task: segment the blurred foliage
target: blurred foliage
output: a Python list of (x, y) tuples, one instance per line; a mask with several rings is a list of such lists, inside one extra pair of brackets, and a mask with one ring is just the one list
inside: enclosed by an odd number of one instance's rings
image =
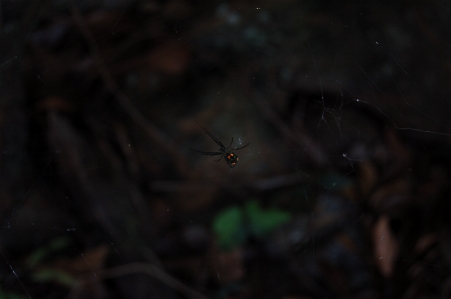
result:
[(46, 245), (40, 247), (33, 252), (29, 257), (27, 261), (28, 268), (32, 268), (36, 266), (44, 261), (46, 257), (52, 256), (57, 252), (67, 247), (69, 243), (69, 239), (65, 237), (61, 237), (54, 240), (53, 240)]
[(251, 236), (258, 238), (262, 238), (281, 225), (287, 222), (291, 219), (291, 215), (284, 211), (275, 208), (265, 209), (262, 208), (257, 201), (253, 200), (245, 203), (244, 207), (234, 206), (228, 208), (216, 216), (213, 224), (213, 228), (217, 236), (219, 245), (222, 249), (229, 250), (242, 244)]
[(62, 237), (51, 241), (47, 244), (38, 248), (31, 254), (27, 260), (27, 266), (32, 269), (32, 277), (35, 282), (55, 282), (64, 286), (72, 287), (78, 282), (71, 275), (64, 270), (54, 268), (50, 268), (45, 264), (49, 262), (48, 260), (54, 261), (57, 256), (68, 246), (70, 240), (66, 237)]
[(55, 282), (68, 287), (72, 287), (76, 285), (77, 281), (68, 274), (63, 271), (59, 270), (51, 269), (44, 269), (40, 270), (37, 270), (32, 276), (35, 282)]
[[(4, 262), (0, 270), (2, 298), (64, 298), (204, 298), (196, 290), (209, 295), (225, 292), (221, 298), (449, 298), (451, 293), (451, 224), (449, 218), (451, 186), (450, 129), (450, 60), (448, 54), (450, 6), (434, 0), (428, 6), (416, 1), (399, 3), (316, 1), (124, 1), (79, 2), (5, 1), (1, 6), (0, 86), (0, 183), (1, 215), (0, 243)], [(200, 148), (207, 138), (196, 124), (197, 120), (219, 135), (250, 141), (253, 145), (240, 152), (241, 161), (232, 171), (226, 164), (196, 155), (187, 148)]]

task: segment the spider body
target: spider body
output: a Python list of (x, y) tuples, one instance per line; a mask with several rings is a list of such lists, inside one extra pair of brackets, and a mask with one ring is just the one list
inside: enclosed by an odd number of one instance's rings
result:
[(241, 149), (249, 145), (251, 143), (249, 143), (244, 146), (238, 148), (230, 149), (229, 149), (232, 145), (233, 141), (233, 137), (229, 146), (225, 148), (224, 144), (205, 128), (196, 122), (220, 147), (218, 151), (216, 152), (209, 152), (192, 149), (191, 150), (201, 153), (202, 155), (206, 155), (215, 156), (219, 155), (221, 156), (218, 160), (214, 160), (217, 162), (220, 161), (223, 156), (228, 165), (232, 168), (236, 165), (239, 160), (239, 159), (237, 155), (233, 153), (233, 151)]

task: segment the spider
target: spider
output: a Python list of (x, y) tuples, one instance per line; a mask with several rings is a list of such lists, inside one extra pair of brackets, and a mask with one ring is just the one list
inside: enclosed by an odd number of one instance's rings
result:
[(239, 160), (236, 154), (235, 155), (232, 151), (238, 150), (248, 146), (250, 143), (247, 144), (241, 147), (230, 150), (228, 149), (232, 146), (233, 140), (233, 136), (229, 147), (225, 147), (223, 143), (220, 141), (211, 133), (205, 128), (198, 123), (196, 122), (220, 147), (219, 151), (215, 152), (209, 152), (201, 151), (189, 148), (192, 150), (200, 153), (203, 155), (208, 155), (212, 156), (221, 155), (221, 157), (217, 160), (215, 160), (215, 162), (219, 162), (223, 156), (229, 167), (233, 168), (237, 163)]

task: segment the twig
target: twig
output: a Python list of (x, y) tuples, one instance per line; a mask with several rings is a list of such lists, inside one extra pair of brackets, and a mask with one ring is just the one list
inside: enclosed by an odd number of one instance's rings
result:
[(134, 122), (138, 124), (151, 138), (170, 152), (176, 161), (179, 169), (182, 173), (187, 173), (187, 166), (178, 149), (175, 147), (173, 142), (156, 126), (145, 117), (122, 90), (120, 90), (107, 67), (99, 48), (93, 35), (83, 18), (78, 8), (73, 5), (71, 8), (73, 19), (82, 33), (87, 42), (97, 67), (99, 73), (108, 91), (115, 96), (119, 104), (126, 112)]
[(257, 106), (266, 118), (272, 123), (273, 123), (278, 130), (293, 141), (303, 147), (306, 153), (314, 164), (321, 167), (328, 163), (327, 158), (324, 152), (318, 144), (306, 134), (295, 135), (292, 131), (280, 118), (269, 106), (270, 105), (261, 99), (257, 99), (254, 95), (252, 97)]
[[(123, 276), (137, 274), (143, 274), (148, 275), (156, 279), (180, 293), (191, 299), (209, 299), (206, 296), (192, 289), (172, 276), (167, 273), (163, 270), (154, 265), (143, 263), (132, 263), (124, 265), (95, 272), (96, 276), (82, 281), (82, 285), (84, 284), (97, 282), (101, 280), (121, 277)], [(70, 298), (76, 298), (81, 291), (81, 286), (78, 284), (73, 287)]]

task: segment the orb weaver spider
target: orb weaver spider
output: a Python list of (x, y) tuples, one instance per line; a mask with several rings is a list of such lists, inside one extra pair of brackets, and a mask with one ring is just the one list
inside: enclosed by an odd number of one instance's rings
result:
[(209, 152), (192, 149), (190, 148), (192, 150), (200, 153), (203, 155), (208, 155), (212, 156), (221, 155), (221, 157), (217, 160), (215, 160), (215, 162), (219, 162), (223, 156), (229, 167), (233, 168), (237, 163), (239, 160), (236, 154), (235, 154), (231, 151), (239, 150), (243, 148), (248, 146), (250, 143), (247, 144), (241, 147), (230, 150), (228, 149), (232, 146), (233, 140), (233, 136), (231, 142), (229, 146), (225, 147), (223, 143), (220, 141), (211, 133), (205, 128), (198, 123), (196, 122), (220, 147), (219, 151), (215, 152)]

